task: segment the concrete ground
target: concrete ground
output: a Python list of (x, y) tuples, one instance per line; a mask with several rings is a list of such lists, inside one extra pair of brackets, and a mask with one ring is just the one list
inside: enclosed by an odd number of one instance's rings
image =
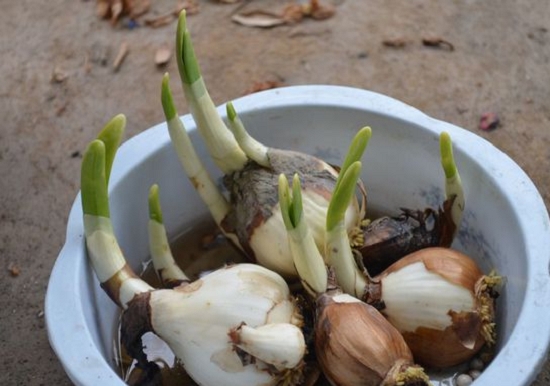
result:
[[(369, 89), (400, 99), (439, 119), (445, 120), (481, 135), (513, 158), (533, 179), (546, 203), (550, 204), (550, 11), (547, 0), (531, 0), (529, 4), (513, 0), (455, 1), (418, 0), (403, 2), (381, 0), (335, 1), (336, 15), (324, 21), (305, 20), (301, 23), (260, 30), (237, 25), (231, 21), (231, 14), (242, 4), (224, 5), (215, 1), (199, 0), (200, 12), (188, 18), (205, 79), (217, 104), (241, 96), (259, 82), (274, 81), (287, 85), (310, 84), (337, 84)], [(159, 28), (143, 27), (130, 29), (125, 21), (114, 27), (96, 16), (95, 1), (55, 0), (43, 1), (3, 1), (0, 16), (1, 55), (0, 108), (0, 257), (0, 385), (66, 385), (70, 384), (48, 343), (43, 315), (44, 296), (52, 266), (63, 244), (67, 215), (79, 188), (80, 153), (107, 120), (119, 112), (128, 115), (127, 139), (164, 120), (159, 100), (159, 85), (164, 70), (172, 74), (173, 90), (179, 90), (174, 58), (162, 69), (153, 62), (156, 50), (164, 45), (173, 47), (175, 22)], [(499, 115), (501, 124), (493, 131), (478, 130), (480, 115), (490, 111)], [(174, 8), (177, 1), (157, 0), (144, 18), (160, 15)], [(279, 9), (283, 1), (250, 0), (246, 8)], [(127, 56), (115, 73), (112, 64), (123, 41), (130, 48)], [(550, 364), (532, 385), (550, 385)], [(182, 93), (175, 92), (181, 111), (185, 113)], [(436, 48), (424, 45), (423, 40), (441, 42)]]

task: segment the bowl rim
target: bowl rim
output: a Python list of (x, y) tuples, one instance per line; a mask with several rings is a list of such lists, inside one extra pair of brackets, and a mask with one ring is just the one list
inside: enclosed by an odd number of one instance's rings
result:
[[(541, 328), (541, 321), (550, 320), (550, 222), (546, 206), (536, 187), (524, 171), (509, 157), (484, 139), (462, 128), (430, 117), (413, 107), (390, 97), (371, 91), (350, 87), (326, 85), (306, 85), (279, 88), (248, 95), (232, 101), (236, 110), (242, 114), (251, 113), (267, 108), (279, 108), (303, 106), (328, 106), (364, 110), (420, 126), (434, 133), (448, 131), (453, 138), (454, 146), (469, 154), (475, 146), (482, 167), (492, 172), (505, 174), (508, 178), (500, 182), (509, 196), (521, 229), (530, 229), (524, 235), (526, 252), (530, 256), (537, 256), (527, 261), (527, 283), (522, 308), (508, 340), (501, 348), (498, 355), (477, 381), (481, 384), (488, 384), (528, 385), (536, 376), (542, 368), (550, 342), (550, 327)], [(104, 384), (123, 385), (124, 383), (96, 346), (92, 344), (91, 334), (86, 328), (86, 312), (78, 300), (83, 289), (76, 278), (78, 273), (89, 268), (85, 257), (81, 203), (79, 192), (71, 208), (67, 224), (66, 239), (52, 270), (45, 298), (45, 317), (50, 344), (71, 380), (80, 385), (97, 384), (99, 379)], [(161, 123), (123, 142), (117, 155), (117, 162), (111, 176), (110, 190), (146, 157), (164, 147), (170, 141), (165, 122)], [(195, 125), (190, 114), (181, 117), (188, 131), (195, 131)], [(501, 364), (514, 370), (509, 373), (502, 373)], [(217, 108), (221, 116), (225, 119), (225, 109), (223, 105)], [(69, 290), (76, 296), (67, 296)], [(135, 157), (136, 151), (142, 157)]]

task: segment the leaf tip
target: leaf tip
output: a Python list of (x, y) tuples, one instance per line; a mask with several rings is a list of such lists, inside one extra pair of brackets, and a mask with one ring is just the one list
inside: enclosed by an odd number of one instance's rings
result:
[(150, 219), (162, 224), (163, 223), (163, 219), (159, 196), (159, 187), (157, 184), (153, 184), (149, 191), (148, 203), (149, 201), (149, 215)]

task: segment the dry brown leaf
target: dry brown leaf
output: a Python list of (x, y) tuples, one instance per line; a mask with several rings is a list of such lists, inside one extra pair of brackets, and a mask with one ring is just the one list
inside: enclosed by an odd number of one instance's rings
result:
[(129, 48), (127, 42), (122, 42), (120, 46), (117, 54), (113, 63), (113, 69), (115, 72), (118, 71), (124, 60), (128, 54), (129, 52)]
[(302, 6), (298, 4), (289, 4), (283, 8), (282, 17), (289, 23), (297, 23), (301, 21), (304, 17), (304, 10)]
[(97, 0), (96, 7), (96, 12), (99, 18), (109, 18), (111, 5), (109, 0)]
[(154, 28), (158, 28), (167, 25), (171, 23), (178, 18), (182, 10), (186, 10), (187, 15), (195, 14), (199, 12), (199, 7), (198, 3), (194, 0), (182, 0), (184, 1), (179, 1), (175, 8), (169, 12), (155, 17), (144, 20), (145, 25)]
[(168, 63), (172, 55), (172, 53), (171, 49), (165, 46), (164, 46), (157, 49), (155, 55), (155, 64), (158, 66), (162, 66)]
[(318, 0), (310, 0), (309, 4), (304, 7), (304, 14), (311, 17), (316, 20), (324, 20), (329, 18), (333, 16), (336, 11), (334, 7), (330, 5), (321, 5)]
[(233, 15), (232, 18), (233, 21), (244, 26), (251, 27), (269, 28), (285, 24), (287, 22), (281, 14), (279, 14), (261, 10), (256, 10)]
[(110, 19), (112, 24), (114, 25), (116, 24), (123, 13), (124, 9), (124, 5), (122, 1), (123, 0), (113, 0), (111, 3), (110, 12), (111, 10), (111, 17)]
[(225, 4), (234, 4), (243, 0), (217, 0), (217, 2)]
[(307, 4), (288, 4), (278, 13), (262, 10), (254, 10), (233, 15), (232, 20), (235, 22), (245, 26), (252, 27), (268, 28), (286, 24), (294, 24), (300, 22), (306, 17), (312, 18), (316, 20), (323, 20), (333, 16), (335, 13), (335, 7), (328, 5), (321, 5), (318, 0), (311, 0)]
[(169, 12), (171, 13), (166, 14), (153, 18), (151, 18), (144, 20), (145, 25), (146, 25), (153, 28), (158, 28), (169, 24), (174, 21), (176, 17), (173, 12)]
[(149, 11), (150, 7), (150, 0), (124, 0), (124, 9), (127, 14), (133, 19), (143, 15)]
[(424, 46), (442, 49), (450, 51), (454, 51), (454, 45), (450, 42), (439, 37), (426, 37), (422, 39), (422, 43)]
[(387, 47), (396, 48), (401, 48), (405, 47), (408, 43), (404, 38), (393, 38), (389, 39), (382, 40), (382, 44)]
[(257, 92), (266, 90), (276, 88), (283, 86), (283, 82), (282, 82), (278, 80), (266, 80), (268, 81), (254, 82), (252, 86), (245, 91), (245, 95), (250, 94)]

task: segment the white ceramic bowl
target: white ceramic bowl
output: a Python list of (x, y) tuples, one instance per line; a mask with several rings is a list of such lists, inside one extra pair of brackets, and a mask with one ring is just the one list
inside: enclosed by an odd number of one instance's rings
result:
[[(550, 226), (546, 208), (536, 188), (523, 171), (508, 157), (485, 140), (461, 128), (430, 118), (414, 108), (382, 95), (358, 89), (330, 86), (299, 86), (272, 90), (247, 96), (233, 102), (250, 133), (270, 147), (291, 148), (314, 154), (333, 164), (340, 163), (353, 136), (360, 127), (372, 126), (373, 135), (364, 159), (363, 178), (367, 186), (370, 207), (394, 215), (398, 207), (421, 208), (440, 205), (443, 200), (443, 177), (439, 161), (438, 135), (442, 131), (449, 132), (453, 140), (456, 159), (466, 191), (466, 209), (461, 228), (454, 246), (477, 259), (485, 271), (494, 268), (508, 279), (498, 302), (498, 355), (475, 383), (480, 386), (506, 385), (511, 386), (529, 385), (542, 366), (550, 340)], [(86, 258), (80, 197), (78, 195), (70, 213), (65, 244), (52, 271), (47, 293), (45, 313), (50, 342), (70, 378), (78, 385), (122, 385), (114, 361), (113, 344), (118, 310), (100, 288)], [(173, 150), (165, 124), (160, 124), (123, 143), (119, 151), (112, 172), (110, 190), (112, 218), (117, 237), (131, 266), (137, 270), (148, 257), (147, 232), (147, 197), (150, 184), (159, 183), (166, 225), (171, 237), (175, 236), (207, 212), (185, 175)], [(183, 118), (199, 153), (205, 161), (209, 158), (189, 115)], [(208, 170), (219, 177), (219, 172), (207, 161)]]

